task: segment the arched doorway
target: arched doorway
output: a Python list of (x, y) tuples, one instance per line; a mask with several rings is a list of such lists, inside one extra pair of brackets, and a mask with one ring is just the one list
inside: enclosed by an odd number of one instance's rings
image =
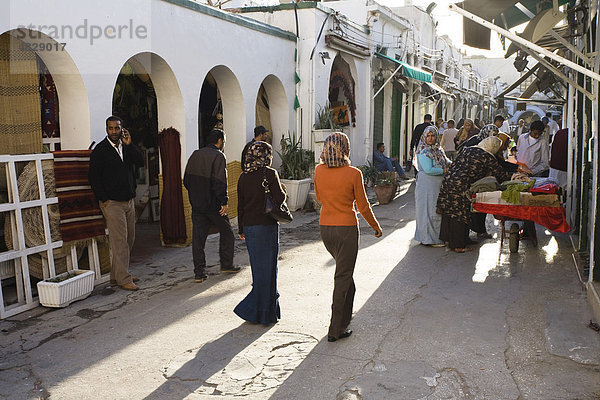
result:
[(240, 161), (241, 153), (246, 142), (246, 121), (245, 108), (241, 88), (237, 78), (228, 67), (220, 65), (211, 69), (204, 79), (200, 93), (198, 115), (198, 139), (199, 147), (204, 147), (206, 143), (206, 135), (215, 127), (223, 129), (226, 135), (226, 143), (224, 152), (227, 160), (229, 203), (229, 215), (231, 219), (237, 216), (237, 181), (241, 172), (241, 165)]
[[(123, 65), (116, 80), (113, 92), (113, 114), (123, 118), (125, 127), (130, 131), (133, 141), (145, 154), (145, 165), (135, 172), (138, 186), (136, 198), (136, 212), (139, 222), (156, 223), (150, 228), (154, 239), (158, 237), (159, 230), (160, 210), (159, 204), (161, 171), (164, 175), (160, 161), (158, 134), (164, 129), (172, 127), (180, 133), (180, 143), (183, 149), (185, 133), (185, 119), (182, 95), (174, 73), (166, 61), (157, 54), (145, 52), (129, 58)], [(185, 166), (184, 151), (181, 151), (179, 167)]]
[[(358, 144), (360, 136), (355, 128), (357, 121), (360, 116), (357, 115), (358, 105), (355, 100), (360, 97), (355, 95), (359, 90), (360, 86), (356, 83), (358, 75), (354, 57), (343, 53), (338, 53), (333, 60), (330, 75), (328, 91), (328, 100), (334, 123), (338, 129), (342, 130), (350, 137), (350, 142)], [(368, 156), (364, 153), (365, 147), (355, 145), (351, 147), (351, 159), (366, 159)], [(381, 124), (380, 131), (383, 132), (383, 124)], [(318, 154), (321, 149), (316, 149), (315, 153)], [(366, 128), (363, 116), (363, 126)], [(374, 101), (379, 101), (377, 96)]]
[[(2, 136), (0, 143), (0, 155), (24, 155), (17, 159), (9, 157), (0, 164), (0, 202), (5, 208), (0, 214), (0, 252), (5, 260), (0, 265), (0, 318), (20, 312), (35, 306), (36, 282), (54, 274), (68, 270), (63, 250), (52, 250), (52, 245), (57, 245), (60, 238), (58, 205), (47, 200), (51, 192), (49, 182), (55, 182), (51, 157), (39, 153), (62, 149), (87, 149), (90, 143), (89, 109), (86, 91), (80, 74), (68, 52), (62, 45), (40, 32), (22, 28), (5, 32), (0, 35), (0, 129)], [(23, 255), (27, 248), (40, 248), (39, 253)], [(35, 206), (25, 204), (36, 200), (41, 202)], [(42, 190), (42, 182), (46, 184), (46, 191)], [(41, 198), (44, 191), (47, 198)]]
[(0, 37), (0, 83), (7, 101), (2, 101), (3, 108), (0, 112), (0, 125), (17, 127), (12, 134), (21, 136), (3, 140), (0, 146), (0, 154), (11, 154), (35, 153), (57, 149), (84, 149), (90, 146), (90, 120), (88, 98), (82, 78), (67, 50), (62, 45), (43, 33), (22, 28), (2, 33)]
[(350, 64), (343, 58), (340, 53), (334, 58), (330, 75), (328, 97), (330, 108), (333, 114), (334, 124), (341, 127), (356, 126), (356, 95), (355, 82)]
[[(281, 150), (281, 138), (286, 134), (289, 129), (289, 117), (290, 110), (288, 102), (282, 82), (275, 75), (269, 75), (262, 82), (259, 89), (256, 101), (255, 122), (255, 126), (262, 125), (269, 131), (269, 142), (272, 144), (275, 151)], [(273, 167), (278, 168), (281, 163), (280, 157), (274, 157), (273, 162)]]

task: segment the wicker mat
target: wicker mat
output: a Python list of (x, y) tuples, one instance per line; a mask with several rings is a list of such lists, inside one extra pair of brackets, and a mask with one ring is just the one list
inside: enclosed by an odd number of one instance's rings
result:
[(0, 154), (27, 154), (42, 153), (41, 107), (40, 102), (38, 68), (36, 56), (33, 52), (20, 50), (20, 40), (13, 38), (8, 34), (2, 34), (0, 38), (0, 133), (4, 137), (0, 144)]

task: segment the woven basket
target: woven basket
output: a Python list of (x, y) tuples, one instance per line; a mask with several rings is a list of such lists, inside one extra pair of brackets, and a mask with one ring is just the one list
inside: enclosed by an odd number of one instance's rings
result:
[[(41, 207), (22, 209), (23, 224), (26, 247), (30, 248), (42, 245), (46, 243)], [(17, 180), (17, 184), (20, 200), (24, 202), (39, 199), (39, 190), (35, 162), (29, 162), (24, 168)], [(46, 198), (56, 197), (54, 170), (54, 162), (46, 159), (42, 164)], [(60, 212), (57, 204), (48, 205), (48, 214), (52, 241), (58, 241), (62, 240), (60, 232)], [(28, 256), (29, 271), (31, 276), (43, 280), (43, 267), (42, 260), (47, 258), (45, 252)], [(67, 262), (66, 257), (71, 255), (64, 246), (53, 250), (56, 275), (67, 271)], [(110, 271), (111, 265), (107, 240), (97, 239), (102, 274)], [(12, 224), (12, 213), (6, 213), (4, 229), (6, 246), (8, 250), (13, 250)], [(80, 269), (89, 269), (89, 263), (85, 251), (88, 241), (84, 241), (76, 246)]]

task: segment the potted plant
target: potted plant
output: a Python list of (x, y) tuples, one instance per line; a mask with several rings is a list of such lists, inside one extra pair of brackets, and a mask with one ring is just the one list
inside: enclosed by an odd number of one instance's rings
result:
[(377, 180), (375, 184), (374, 189), (380, 205), (386, 204), (390, 202), (394, 197), (396, 193), (397, 187), (396, 179), (394, 171), (383, 171), (385, 172), (380, 172)]
[(328, 135), (336, 128), (336, 126), (333, 121), (333, 115), (329, 103), (326, 103), (325, 106), (318, 105), (315, 115), (315, 122), (313, 132), (315, 142), (323, 142)]
[(287, 192), (287, 203), (290, 211), (294, 211), (303, 208), (306, 202), (311, 182), (310, 176), (314, 166), (314, 152), (301, 147), (301, 141), (295, 134), (289, 134), (281, 138), (281, 152), (278, 152), (282, 162), (280, 174), (281, 182), (286, 186)]
[(52, 278), (46, 279), (37, 283), (38, 294), (40, 303), (44, 306), (49, 307), (65, 307), (73, 302), (87, 297), (93, 291), (95, 272), (88, 270), (81, 270), (75, 269), (58, 275)]
[(374, 186), (378, 179), (380, 173), (369, 160), (366, 165), (359, 166), (356, 168), (360, 169), (363, 175), (363, 179), (365, 187), (369, 187)]

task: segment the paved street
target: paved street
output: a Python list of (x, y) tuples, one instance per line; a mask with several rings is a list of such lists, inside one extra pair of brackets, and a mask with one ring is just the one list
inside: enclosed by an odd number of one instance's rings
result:
[[(538, 226), (539, 248), (523, 242), (518, 254), (510, 255), (507, 244), (500, 251), (498, 239), (485, 240), (470, 253), (456, 254), (443, 249), (420, 246), (411, 240), (415, 230), (413, 184), (410, 180), (391, 204), (373, 207), (385, 233), (382, 239), (373, 238), (370, 228), (361, 220), (361, 245), (355, 275), (357, 289), (352, 337), (329, 344), (326, 339), (332, 290), (334, 265), (319, 238), (318, 219), (316, 212), (297, 213), (294, 223), (282, 227), (279, 284), (282, 320), (270, 327), (245, 323), (231, 311), (250, 289), (251, 277), (246, 249), (241, 241), (236, 241), (236, 264), (245, 266), (238, 275), (217, 275), (217, 238), (210, 238), (208, 259), (214, 274), (202, 284), (192, 282), (191, 248), (158, 248), (158, 238), (137, 241), (132, 272), (141, 278), (139, 292), (128, 292), (102, 284), (90, 297), (63, 309), (49, 310), (42, 307), (0, 322), (0, 397), (10, 399), (269, 399), (600, 399), (600, 334), (587, 327), (592, 315), (574, 268), (568, 235), (553, 235)], [(140, 237), (148, 237), (146, 230), (158, 227), (140, 225)]]

